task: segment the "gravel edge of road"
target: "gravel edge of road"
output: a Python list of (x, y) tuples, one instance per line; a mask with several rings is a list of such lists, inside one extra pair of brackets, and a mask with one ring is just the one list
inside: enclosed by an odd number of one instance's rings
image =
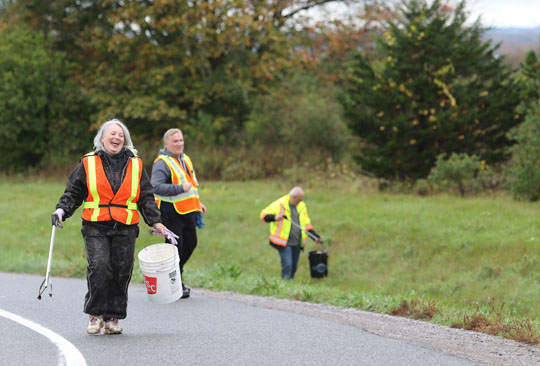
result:
[(468, 359), (483, 365), (502, 365), (511, 366), (540, 365), (540, 347), (495, 337), (482, 333), (457, 329), (426, 322), (400, 317), (374, 313), (351, 308), (341, 308), (329, 305), (325, 305), (292, 300), (241, 294), (229, 292), (198, 289), (194, 289), (193, 294), (235, 301), (254, 306), (290, 312), (328, 320), (358, 327), (368, 332), (385, 337), (405, 341), (409, 343), (437, 349), (452, 355)]

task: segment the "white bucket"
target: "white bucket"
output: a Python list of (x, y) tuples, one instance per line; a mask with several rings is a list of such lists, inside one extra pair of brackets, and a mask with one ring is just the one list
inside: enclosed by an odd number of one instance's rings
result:
[(150, 301), (155, 303), (164, 304), (176, 301), (183, 295), (181, 275), (179, 265), (179, 259), (177, 249), (173, 244), (162, 243), (149, 246), (141, 250), (138, 255), (139, 265), (143, 274), (148, 296)]

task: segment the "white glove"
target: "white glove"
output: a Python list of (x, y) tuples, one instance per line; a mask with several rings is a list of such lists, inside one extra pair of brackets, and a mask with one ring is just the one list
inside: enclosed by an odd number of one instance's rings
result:
[(167, 238), (172, 244), (177, 245), (177, 240), (175, 240), (179, 238), (180, 237), (173, 232), (168, 229), (165, 229), (166, 234)]
[[(177, 239), (180, 237), (178, 235), (166, 228), (165, 229), (165, 233), (166, 237), (171, 243), (172, 244), (177, 245)], [(161, 233), (156, 229), (155, 228), (152, 232), (153, 235), (160, 235)]]
[(63, 228), (62, 221), (63, 217), (65, 213), (63, 209), (62, 208), (58, 208), (51, 216), (52, 224), (56, 226), (56, 227)]

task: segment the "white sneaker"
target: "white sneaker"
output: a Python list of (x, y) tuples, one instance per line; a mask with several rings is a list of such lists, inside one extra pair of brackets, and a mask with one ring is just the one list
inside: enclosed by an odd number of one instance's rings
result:
[(111, 318), (105, 322), (104, 333), (107, 334), (121, 334), (123, 329), (119, 326), (117, 318)]
[(90, 315), (90, 319), (89, 323), (87, 327), (87, 333), (90, 334), (99, 334), (101, 329), (104, 325), (102, 316), (98, 316)]

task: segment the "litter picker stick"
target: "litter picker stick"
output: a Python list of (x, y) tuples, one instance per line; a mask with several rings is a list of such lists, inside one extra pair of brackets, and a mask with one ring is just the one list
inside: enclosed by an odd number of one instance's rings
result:
[(288, 217), (284, 215), (283, 218), (291, 222), (294, 226), (298, 228), (304, 232), (313, 240), (317, 242), (322, 244), (322, 240), (321, 240), (314, 235), (297, 224), (293, 221), (291, 219), (290, 221)]
[(41, 296), (45, 290), (49, 287), (49, 296), (52, 297), (52, 284), (50, 281), (50, 271), (53, 251), (55, 234), (56, 227), (55, 222), (55, 217), (53, 214), (52, 219), (52, 231), (50, 244), (49, 255), (47, 265), (46, 275), (40, 287), (38, 296), (38, 300), (41, 300)]

